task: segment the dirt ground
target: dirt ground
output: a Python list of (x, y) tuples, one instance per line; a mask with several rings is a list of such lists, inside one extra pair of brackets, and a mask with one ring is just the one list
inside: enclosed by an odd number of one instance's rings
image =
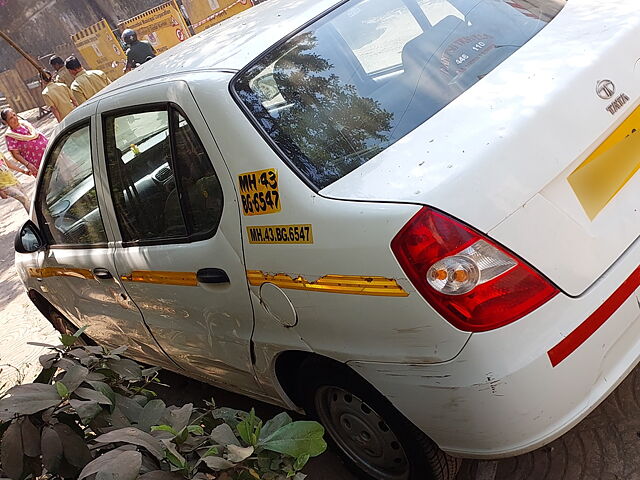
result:
[[(26, 345), (28, 341), (49, 342), (55, 341), (56, 336), (52, 327), (40, 314), (27, 297), (14, 269), (14, 240), (17, 229), (28, 219), (28, 215), (19, 202), (12, 199), (0, 200), (0, 333), (0, 392), (18, 382), (32, 380), (39, 370), (38, 356), (43, 352), (43, 348)], [(50, 116), (36, 123), (46, 136), (56, 125), (55, 119)], [(31, 195), (34, 183), (33, 177), (17, 174), (19, 180)], [(24, 118), (34, 122), (37, 120), (37, 110), (25, 113)], [(6, 153), (6, 146), (4, 142), (4, 128), (0, 132), (0, 151)]]

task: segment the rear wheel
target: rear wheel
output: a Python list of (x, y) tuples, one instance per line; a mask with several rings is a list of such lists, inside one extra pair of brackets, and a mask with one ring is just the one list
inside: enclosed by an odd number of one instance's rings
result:
[(320, 421), (340, 453), (362, 478), (377, 480), (453, 480), (456, 476), (461, 461), (445, 454), (427, 437), (397, 411), (388, 400), (357, 375), (346, 367), (328, 369), (326, 365), (313, 359), (305, 364), (301, 370), (312, 377), (301, 378), (302, 396), (307, 413)]

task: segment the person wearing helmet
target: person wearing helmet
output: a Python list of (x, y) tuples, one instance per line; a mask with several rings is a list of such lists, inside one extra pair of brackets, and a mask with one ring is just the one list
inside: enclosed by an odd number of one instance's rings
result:
[(133, 29), (125, 29), (122, 33), (121, 39), (128, 47), (126, 51), (127, 60), (127, 64), (125, 68), (125, 73), (144, 63), (157, 55), (151, 44), (145, 41), (138, 41), (137, 34)]

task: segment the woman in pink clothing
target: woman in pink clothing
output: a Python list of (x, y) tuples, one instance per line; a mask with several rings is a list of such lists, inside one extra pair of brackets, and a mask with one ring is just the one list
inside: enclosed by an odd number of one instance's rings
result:
[(9, 127), (5, 135), (6, 144), (8, 149), (17, 162), (18, 162), (28, 169), (30, 175), (36, 176), (38, 172), (48, 141), (46, 137), (35, 129), (29, 122), (19, 119), (16, 113), (11, 108), (7, 108), (0, 112), (0, 117)]

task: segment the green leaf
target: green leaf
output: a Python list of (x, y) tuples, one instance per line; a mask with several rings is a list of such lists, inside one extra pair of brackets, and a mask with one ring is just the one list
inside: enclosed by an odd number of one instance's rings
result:
[(204, 457), (212, 455), (219, 455), (219, 451), (217, 447), (211, 447), (201, 456)]
[(55, 383), (55, 385), (57, 392), (62, 399), (64, 399), (68, 398), (69, 394), (69, 390), (67, 388), (61, 381)]
[(77, 331), (72, 335), (76, 338), (79, 338), (84, 332), (87, 328), (89, 326), (83, 326)]
[(81, 480), (102, 470), (106, 467), (106, 468), (122, 454), (128, 451), (135, 451), (135, 446), (127, 445), (107, 452), (99, 456), (84, 467), (77, 480)]
[(188, 432), (197, 435), (204, 435), (204, 430), (201, 426), (197, 425), (190, 425), (186, 427)]
[(69, 400), (70, 405), (74, 408), (83, 423), (88, 425), (98, 414), (102, 412), (102, 408), (97, 401), (85, 401), (74, 399)]
[(185, 458), (178, 452), (175, 445), (169, 440), (163, 440), (162, 442), (165, 448), (165, 455), (168, 461), (173, 465), (181, 470), (185, 468), (187, 463)]
[(149, 434), (134, 427), (126, 427), (114, 431), (103, 434), (96, 438), (94, 442), (101, 443), (112, 443), (119, 442), (142, 446), (146, 449), (159, 460), (164, 459), (164, 449), (162, 443), (157, 439), (153, 437)]
[(27, 342), (27, 345), (34, 346), (42, 347), (47, 348), (54, 350), (58, 350), (60, 346), (45, 343), (37, 342)]
[(40, 444), (41, 434), (39, 429), (34, 426), (29, 417), (24, 417), (21, 421), (21, 426), (22, 442), (25, 455), (32, 457), (39, 457), (41, 453), (41, 448)]
[(58, 357), (58, 353), (52, 353), (50, 354), (46, 354), (42, 355), (39, 357), (39, 361), (41, 365), (44, 369), (48, 369), (51, 368)]
[(109, 385), (103, 382), (99, 381), (87, 381), (92, 388), (106, 396), (110, 401), (113, 406), (115, 403), (115, 394)]
[(235, 429), (239, 423), (248, 417), (249, 415), (248, 413), (243, 411), (225, 407), (221, 407), (213, 410), (212, 415), (215, 419), (219, 419), (224, 421), (227, 424), (233, 429)]
[(123, 379), (130, 381), (137, 381), (142, 379), (142, 370), (141, 366), (132, 360), (128, 359), (122, 359), (118, 360), (112, 359), (107, 360), (107, 366)]
[(297, 458), (293, 466), (296, 471), (298, 471), (302, 469), (306, 465), (310, 458), (310, 454), (303, 454)]
[(138, 478), (142, 464), (142, 456), (140, 452), (134, 451), (127, 451), (122, 453), (113, 461), (101, 469), (96, 476), (96, 480), (135, 480)]
[(143, 411), (143, 407), (137, 402), (133, 399), (126, 396), (115, 393), (115, 397), (116, 401), (115, 403), (122, 413), (126, 416), (130, 423), (136, 423), (139, 421)]
[(0, 443), (0, 460), (4, 473), (13, 479), (21, 479), (23, 471), (23, 453), (21, 427), (17, 422), (13, 422), (5, 432)]
[(50, 427), (44, 427), (42, 433), (41, 439), (42, 465), (50, 472), (57, 473), (61, 461), (63, 457), (63, 449), (61, 441), (56, 431)]
[(168, 422), (175, 430), (179, 432), (185, 428), (189, 423), (190, 418), (193, 411), (193, 405), (189, 403), (180, 408), (169, 408)]
[(64, 457), (71, 465), (79, 469), (81, 469), (90, 462), (92, 458), (89, 450), (83, 438), (79, 434), (75, 432), (68, 425), (61, 423), (57, 423), (53, 428), (58, 435), (62, 444)]
[(75, 390), (74, 394), (83, 399), (86, 400), (94, 401), (98, 403), (108, 405), (112, 405), (112, 401), (106, 396), (102, 393), (98, 391), (89, 388), (81, 387)]
[(220, 457), (214, 456), (207, 456), (202, 459), (209, 468), (215, 471), (220, 471), (229, 469), (234, 467), (236, 465), (230, 461)]
[(9, 414), (30, 415), (57, 405), (59, 404), (61, 399), (54, 385), (38, 384), (28, 384), (15, 386), (6, 392), (11, 396), (0, 399), (0, 414)]
[(263, 422), (255, 415), (255, 410), (252, 408), (247, 418), (238, 424), (236, 428), (242, 440), (246, 443), (253, 446), (257, 444)]
[(161, 369), (160, 367), (152, 367), (144, 369), (141, 371), (143, 377), (153, 377), (157, 375)]
[(166, 409), (166, 405), (162, 400), (156, 399), (148, 402), (143, 408), (139, 418), (137, 427), (141, 430), (147, 432), (151, 431), (151, 427), (161, 423), (161, 418), (165, 415)]
[(241, 446), (233, 431), (229, 425), (225, 423), (220, 425), (213, 429), (210, 435), (211, 440), (216, 444), (225, 446), (228, 445), (232, 445)]
[(319, 423), (311, 421), (299, 421), (288, 424), (282, 427), (259, 443), (262, 448), (298, 458), (303, 455), (308, 455), (314, 457), (323, 453), (326, 449), (327, 445), (323, 438), (324, 432), (324, 428)]
[(250, 457), (254, 451), (254, 446), (245, 447), (241, 447), (233, 445), (228, 445), (227, 448), (228, 452), (227, 459), (235, 463), (239, 463)]
[(293, 422), (292, 418), (285, 412), (282, 412), (274, 417), (274, 418), (266, 422), (262, 428), (260, 434), (260, 441), (268, 437), (284, 426)]
[(113, 350), (107, 351), (108, 355), (113, 355), (117, 356), (120, 355), (126, 351), (128, 347), (126, 346), (121, 346)]
[(75, 357), (79, 359), (84, 359), (89, 357), (90, 356), (88, 352), (82, 348), (77, 348), (72, 350), (66, 355), (73, 357)]
[(73, 392), (77, 388), (85, 381), (89, 373), (88, 369), (80, 365), (74, 365), (72, 368), (68, 369), (64, 375), (61, 379), (69, 392)]
[(61, 343), (66, 347), (69, 347), (75, 344), (78, 339), (78, 338), (72, 335), (64, 334), (62, 334), (60, 338)]
[(182, 429), (174, 439), (175, 443), (179, 445), (183, 444), (187, 439), (189, 434), (189, 433), (185, 427), (184, 429)]
[(151, 429), (152, 432), (157, 431), (163, 431), (171, 433), (173, 436), (177, 436), (178, 434), (171, 426), (167, 425), (155, 425), (157, 426), (152, 426)]

